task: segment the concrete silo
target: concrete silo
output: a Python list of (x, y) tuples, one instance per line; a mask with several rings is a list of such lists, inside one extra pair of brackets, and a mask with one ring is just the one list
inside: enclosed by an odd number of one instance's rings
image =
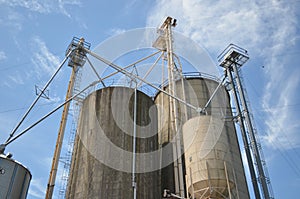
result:
[[(131, 171), (132, 167), (133, 149), (133, 123), (134, 89), (123, 87), (108, 87), (96, 91), (92, 93), (84, 100), (80, 116), (74, 147), (66, 198), (133, 198), (132, 175)], [(144, 172), (145, 165), (155, 168), (158, 161), (146, 159), (141, 154), (149, 153), (158, 149), (157, 132), (157, 112), (154, 103), (151, 98), (137, 90), (137, 101), (136, 112), (137, 116), (136, 161), (136, 182), (137, 198), (155, 199), (160, 197), (159, 172), (150, 170)]]
[[(176, 156), (182, 159), (183, 174), (185, 190), (187, 194), (196, 198), (249, 198), (248, 190), (240, 151), (230, 106), (229, 95), (225, 88), (221, 86), (213, 98), (206, 110), (206, 114), (201, 114), (183, 104), (177, 102), (177, 105), (179, 133), (182, 141), (181, 146), (182, 154)], [(219, 84), (216, 80), (205, 78), (200, 76), (186, 78), (182, 81), (176, 81), (176, 96), (197, 107), (204, 107)], [(170, 127), (171, 126), (169, 97), (159, 92), (154, 102), (161, 107), (158, 111), (159, 142), (163, 147), (174, 141), (175, 134)], [(170, 164), (162, 170), (162, 177), (161, 179), (162, 189), (168, 189), (175, 194), (175, 187), (176, 175), (174, 163), (169, 161), (168, 156), (169, 153), (174, 153), (170, 147), (169, 152), (166, 151), (162, 158), (163, 165)], [(168, 85), (163, 89), (168, 90)]]

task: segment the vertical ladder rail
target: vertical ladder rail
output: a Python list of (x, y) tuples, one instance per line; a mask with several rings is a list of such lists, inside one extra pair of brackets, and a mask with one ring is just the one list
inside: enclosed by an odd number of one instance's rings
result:
[[(58, 167), (59, 159), (61, 151), (63, 140), (65, 130), (66, 126), (68, 113), (69, 109), (70, 103), (66, 103), (68, 104), (65, 104), (62, 114), (60, 126), (57, 138), (54, 154), (52, 162), (52, 164), (49, 179), (47, 187), (46, 196), (45, 198), (47, 199), (51, 199), (52, 198), (54, 189), (57, 171)], [(72, 72), (69, 82), (68, 90), (66, 96), (66, 100), (72, 97), (72, 94), (75, 76), (75, 70), (73, 67)]]
[(240, 124), (240, 128), (244, 145), (244, 147), (248, 164), (250, 175), (255, 197), (256, 199), (260, 199), (261, 198), (257, 180), (253, 162), (247, 134), (245, 125), (243, 121), (242, 113), (239, 102), (238, 93), (236, 86), (235, 86), (233, 74), (231, 72), (229, 68), (227, 68), (227, 73), (229, 80), (233, 85), (233, 95), (236, 107), (238, 123)]
[[(67, 50), (66, 54), (70, 55), (69, 63), (68, 64), (72, 69), (72, 71), (69, 82), (66, 97), (66, 101), (71, 98), (73, 94), (74, 84), (77, 72), (79, 67), (81, 67), (85, 64), (86, 58), (86, 50), (89, 50), (90, 46), (90, 43), (85, 42), (84, 38), (78, 38), (74, 37)], [(56, 178), (59, 162), (63, 141), (64, 136), (67, 122), (68, 115), (70, 104), (70, 102), (64, 105), (64, 108), (62, 113), (60, 125), (56, 142), (55, 150), (53, 156), (52, 163), (46, 192), (45, 199), (52, 199), (53, 195)]]
[[(71, 128), (69, 134), (67, 146), (67, 151), (64, 158), (64, 162), (63, 170), (61, 178), (61, 183), (59, 193), (59, 198), (64, 199), (66, 193), (70, 170), (72, 156), (75, 138), (78, 121), (79, 116), (79, 112), (81, 108), (84, 97), (84, 93), (83, 96), (79, 96), (75, 98), (72, 104), (72, 108), (73, 112), (72, 116), (72, 121)], [(77, 94), (80, 88), (79, 88), (81, 81), (82, 72), (81, 68), (79, 68), (76, 75), (74, 84), (73, 93), (74, 95)]]
[(256, 166), (259, 176), (259, 180), (264, 197), (264, 198), (268, 199), (272, 199), (274, 198), (272, 189), (265, 161), (259, 140), (259, 138), (257, 135), (257, 131), (255, 126), (254, 123), (253, 115), (251, 111), (246, 90), (243, 84), (243, 79), (240, 69), (239, 71), (236, 65), (233, 65), (233, 70), (236, 75), (237, 86), (240, 94), (242, 106), (244, 108), (243, 112), (243, 116), (245, 119), (246, 123), (248, 127), (250, 142), (252, 150), (255, 160)]

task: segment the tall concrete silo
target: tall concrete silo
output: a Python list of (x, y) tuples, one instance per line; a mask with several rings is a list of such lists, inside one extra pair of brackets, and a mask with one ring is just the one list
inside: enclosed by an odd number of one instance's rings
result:
[[(108, 198), (112, 199), (127, 198), (133, 198), (132, 176), (133, 140), (133, 136), (134, 90), (126, 87), (108, 87), (96, 91), (92, 93), (84, 100), (80, 116), (74, 147), (66, 198)], [(157, 111), (151, 98), (141, 92), (137, 91), (137, 98), (136, 115), (137, 120), (136, 143), (136, 172), (135, 177), (137, 194), (137, 198), (154, 199), (160, 198), (159, 172), (150, 169), (155, 168), (159, 162), (152, 159), (145, 159), (142, 154), (152, 152), (158, 150), (157, 131)], [(151, 168), (144, 171), (145, 167)]]
[[(242, 160), (230, 106), (229, 95), (225, 88), (221, 86), (209, 105), (206, 110), (206, 114), (201, 114), (181, 103), (177, 103), (178, 123), (182, 141), (181, 145), (182, 155), (176, 156), (183, 159), (183, 176), (185, 183), (185, 190), (187, 194), (196, 198), (239, 198), (248, 199), (249, 195)], [(176, 96), (197, 107), (204, 107), (217, 87), (219, 83), (212, 79), (198, 77), (186, 78), (182, 81), (176, 81)], [(158, 115), (159, 143), (164, 147), (173, 141), (175, 135), (171, 127), (169, 97), (159, 92), (154, 102), (159, 106)], [(169, 165), (162, 170), (161, 181), (162, 189), (168, 189), (175, 192), (174, 165), (173, 161), (170, 164), (170, 159), (168, 155), (174, 153), (170, 147), (163, 155), (162, 160), (164, 166)], [(163, 89), (168, 90), (168, 85)]]

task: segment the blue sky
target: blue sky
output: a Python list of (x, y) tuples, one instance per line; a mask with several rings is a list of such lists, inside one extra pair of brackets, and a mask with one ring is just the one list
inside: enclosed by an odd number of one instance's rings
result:
[[(35, 85), (43, 86), (63, 58), (67, 47), (73, 36), (83, 37), (95, 47), (100, 43), (112, 36), (130, 29), (146, 27), (158, 27), (166, 16), (170, 15), (178, 20), (176, 30), (195, 41), (207, 51), (217, 66), (217, 55), (230, 43), (234, 43), (248, 50), (250, 59), (243, 68), (244, 79), (264, 150), (275, 198), (297, 198), (300, 187), (300, 107), (300, 69), (299, 64), (300, 44), (300, 1), (295, 0), (279, 1), (274, 0), (254, 1), (244, 1), (230, 0), (226, 1), (169, 0), (145, 1), (131, 0), (126, 1), (116, 0), (109, 1), (57, 0), (46, 0), (42, 1), (34, 0), (23, 1), (15, 0), (0, 0), (0, 72), (1, 76), (0, 133), (0, 141), (3, 143), (35, 97)], [(32, 199), (43, 198), (46, 187), (60, 119), (61, 112), (58, 112), (36, 127), (15, 142), (8, 146), (7, 151), (14, 153), (14, 158), (21, 162), (29, 168), (33, 175), (28, 198)], [(50, 87), (50, 100), (42, 99), (21, 127), (23, 129), (63, 101), (67, 86), (68, 80), (71, 70), (65, 66), (55, 81)]]

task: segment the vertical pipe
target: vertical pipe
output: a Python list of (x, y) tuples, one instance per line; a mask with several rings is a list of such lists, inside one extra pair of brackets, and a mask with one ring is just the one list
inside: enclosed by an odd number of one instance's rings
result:
[[(174, 163), (174, 167), (177, 167), (174, 169), (175, 173), (175, 180), (176, 190), (176, 194), (180, 194), (181, 197), (184, 197), (184, 189), (183, 176), (183, 172), (181, 154), (181, 145), (179, 133), (178, 122), (178, 117), (176, 101), (172, 98), (170, 98), (171, 122), (175, 135), (175, 145), (174, 150), (175, 148)], [(172, 40), (171, 20), (169, 20), (166, 25), (167, 31), (167, 53), (168, 63), (169, 83), (169, 87), (171, 95), (176, 96), (176, 90), (174, 75), (174, 66)]]
[(224, 170), (226, 178), (228, 192), (229, 194), (229, 199), (232, 199), (231, 192), (231, 190), (229, 182), (228, 172), (227, 168), (226, 161), (224, 161)]
[(261, 198), (258, 185), (256, 176), (255, 171), (253, 166), (253, 162), (247, 137), (246, 130), (241, 112), (239, 101), (237, 93), (236, 86), (234, 82), (232, 73), (230, 68), (227, 68), (227, 74), (229, 78), (229, 81), (232, 83), (233, 87), (233, 95), (236, 106), (238, 118), (238, 123), (239, 121), (242, 136), (245, 150), (246, 155), (248, 163), (250, 173), (253, 187), (255, 196), (256, 199), (261, 199)]
[[(189, 198), (188, 185), (188, 183), (186, 183), (186, 188), (185, 186), (186, 190), (185, 191), (187, 192), (185, 193), (187, 197), (188, 198)], [(188, 182), (189, 181), (188, 176), (186, 173), (185, 177), (185, 181)]]
[(250, 120), (249, 112), (244, 92), (239, 75), (236, 64), (233, 65), (233, 70), (236, 76), (236, 80), (239, 94), (243, 109), (244, 117), (246, 121), (246, 125), (247, 125), (250, 137), (252, 148), (253, 156), (254, 156), (258, 171), (259, 175), (260, 182), (263, 190), (263, 194), (266, 199), (270, 199), (270, 197), (263, 168), (261, 161), (261, 159), (257, 144), (251, 119)]
[[(160, 158), (160, 167), (158, 168), (161, 168), (160, 171), (161, 172), (164, 165), (162, 164), (163, 158), (163, 152), (162, 148), (163, 140), (163, 133), (160, 133), (159, 136), (160, 136), (159, 138), (159, 142)], [(160, 109), (161, 109), (160, 117), (163, 117), (160, 120), (160, 129), (158, 129), (159, 132), (162, 131), (164, 122), (165, 111), (164, 110), (164, 97), (161, 97), (161, 105), (162, 105)], [(164, 86), (164, 80), (165, 82), (164, 75), (164, 69), (165, 71), (164, 64), (164, 58), (163, 58), (162, 59), (162, 78), (161, 82), (162, 80), (161, 86), (162, 84), (162, 90)], [(164, 57), (165, 55), (163, 51), (163, 57)]]
[[(181, 79), (182, 89), (183, 99), (186, 103), (186, 98), (185, 85), (183, 76), (181, 74)], [(188, 118), (188, 114), (187, 107), (188, 106), (184, 105), (185, 119), (187, 122)]]
[[(178, 168), (177, 154), (176, 145), (176, 141), (175, 144), (172, 140), (173, 155), (174, 173), (175, 189), (175, 193), (178, 194), (180, 193), (179, 183)], [(170, 48), (171, 44), (169, 44), (170, 42), (170, 40), (167, 40), (167, 54), (168, 72), (168, 76), (169, 90), (170, 94), (174, 96), (174, 93), (172, 92), (173, 84), (174, 83), (171, 77), (172, 77), (172, 54), (169, 52), (171, 51)], [(170, 129), (171, 129), (170, 137), (173, 138), (174, 134), (175, 134), (176, 134), (174, 122), (175, 122), (174, 114), (174, 110), (173, 103), (174, 103), (173, 99), (169, 96), (169, 105), (170, 121), (171, 125)], [(167, 38), (169, 39), (170, 35), (170, 23), (168, 23), (167, 26)]]
[[(49, 178), (45, 199), (52, 199), (55, 182), (58, 166), (62, 145), (64, 135), (66, 126), (70, 103), (66, 103), (63, 110), (61, 119), (60, 126), (56, 143), (56, 145), (52, 162), (52, 165)], [(72, 66), (72, 73), (70, 78), (67, 92), (65, 100), (66, 99), (67, 100), (72, 97), (72, 95), (74, 84), (76, 73), (76, 66)]]
[[(187, 102), (186, 97), (185, 86), (184, 77), (182, 73), (182, 65), (178, 56), (175, 55), (179, 64), (180, 68), (180, 76), (182, 88), (182, 95), (184, 102)], [(185, 121), (189, 120), (188, 119), (188, 116), (187, 105), (184, 105)], [(183, 138), (180, 139), (183, 140)]]
[(134, 92), (134, 114), (133, 112), (134, 118), (133, 135), (133, 151), (132, 168), (132, 179), (133, 195), (133, 199), (136, 199), (137, 191), (136, 182), (136, 178), (135, 174), (136, 170), (136, 132), (137, 108), (137, 87), (135, 87)]

